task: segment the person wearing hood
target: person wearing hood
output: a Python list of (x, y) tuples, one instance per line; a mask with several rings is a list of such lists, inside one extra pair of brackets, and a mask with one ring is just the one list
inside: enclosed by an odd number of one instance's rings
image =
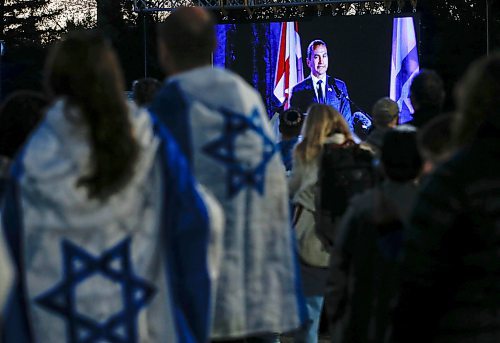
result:
[(206, 342), (211, 311), (210, 300), (210, 274), (207, 265), (209, 241), (218, 217), (222, 215), (215, 202), (204, 195), (192, 178), (185, 159), (167, 130), (145, 111), (127, 103), (123, 95), (124, 84), (118, 62), (109, 42), (95, 32), (76, 32), (65, 37), (50, 51), (45, 70), (45, 86), (52, 99), (52, 103), (44, 118), (14, 162), (11, 181), (7, 187), (2, 218), (2, 227), (13, 258), (18, 276), (6, 309), (0, 341), (5, 342), (68, 342), (99, 341), (154, 342)]
[(254, 336), (291, 331), (299, 327), (305, 318), (305, 310), (293, 247), (293, 237), (290, 227), (286, 178), (279, 152), (269, 125), (265, 108), (259, 94), (240, 77), (228, 71), (211, 67), (211, 56), (216, 44), (214, 21), (208, 12), (198, 7), (183, 7), (173, 12), (158, 28), (159, 57), (167, 78), (162, 88), (149, 109), (169, 128), (187, 157), (197, 180), (208, 188), (221, 204), (225, 212), (225, 225), (219, 279), (216, 289), (215, 307), (211, 335), (212, 340), (236, 340)]

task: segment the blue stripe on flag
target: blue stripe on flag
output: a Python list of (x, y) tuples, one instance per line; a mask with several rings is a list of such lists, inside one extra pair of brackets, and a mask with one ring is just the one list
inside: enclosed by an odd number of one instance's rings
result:
[(405, 18), (395, 18), (393, 22), (393, 35), (391, 63), (391, 73), (390, 96), (393, 100), (397, 102), (401, 110), (399, 123), (404, 123), (411, 120), (413, 111), (410, 100), (410, 92), (409, 90), (413, 76), (417, 74), (419, 70), (419, 66), (418, 53), (413, 18), (409, 17)]
[(406, 103), (407, 102), (402, 102), (401, 107), (400, 119), (400, 123), (405, 123), (412, 120), (413, 117), (412, 116), (411, 111), (408, 107)]
[(175, 313), (178, 343), (202, 343), (209, 341), (210, 331), (210, 286), (210, 280), (207, 261), (210, 233), (210, 224), (207, 210), (204, 203), (195, 186), (195, 181), (185, 157), (180, 150), (171, 133), (155, 115), (150, 114), (156, 134), (160, 137), (162, 142), (160, 156), (162, 161), (163, 179), (164, 210), (162, 214), (162, 233), (164, 239), (167, 268), (168, 280)]
[(395, 80), (396, 82), (396, 99), (399, 100), (402, 94), (402, 90), (406, 82), (410, 79), (411, 75), (415, 72), (415, 62), (418, 70), (418, 56), (417, 47), (415, 46), (404, 58), (401, 63), (401, 68), (397, 75)]

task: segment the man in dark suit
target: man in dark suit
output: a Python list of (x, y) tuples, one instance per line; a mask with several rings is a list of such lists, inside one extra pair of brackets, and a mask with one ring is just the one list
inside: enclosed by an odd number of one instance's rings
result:
[(344, 117), (352, 129), (352, 118), (347, 89), (346, 84), (341, 80), (331, 77), (326, 74), (328, 67), (328, 53), (326, 43), (321, 40), (314, 40), (309, 45), (307, 51), (307, 64), (311, 71), (311, 75), (295, 86), (292, 91), (292, 95), (290, 101), (290, 107), (298, 109), (301, 113), (306, 113), (309, 106), (313, 103), (324, 103), (330, 105), (339, 111)]

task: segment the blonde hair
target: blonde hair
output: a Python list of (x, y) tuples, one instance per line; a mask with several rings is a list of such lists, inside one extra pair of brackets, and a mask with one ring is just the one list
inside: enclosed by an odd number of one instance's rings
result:
[(304, 125), (302, 133), (303, 139), (296, 147), (294, 152), (295, 156), (303, 162), (308, 163), (312, 161), (321, 153), (323, 145), (324, 145), (328, 137), (335, 133), (340, 133), (344, 135), (346, 139), (352, 139), (352, 135), (349, 128), (348, 124), (340, 113), (332, 107), (324, 104), (314, 104), (309, 107), (307, 116)]

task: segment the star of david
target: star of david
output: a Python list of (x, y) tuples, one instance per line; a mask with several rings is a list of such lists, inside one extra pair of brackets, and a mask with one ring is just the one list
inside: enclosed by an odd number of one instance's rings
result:
[[(133, 273), (130, 257), (130, 238), (126, 238), (115, 246), (106, 251), (99, 257), (94, 257), (76, 245), (66, 240), (62, 240), (63, 264), (63, 279), (51, 289), (36, 298), (35, 302), (40, 306), (63, 317), (66, 323), (69, 342), (118, 342), (122, 343), (137, 342), (137, 335), (136, 322), (138, 313), (148, 303), (155, 293), (154, 287), (148, 284)], [(99, 322), (82, 313), (78, 312), (75, 299), (76, 286), (95, 274), (100, 274), (121, 287), (123, 309), (112, 315), (103, 322)]]
[[(274, 141), (265, 134), (258, 109), (254, 108), (249, 116), (222, 109), (218, 110), (224, 118), (224, 129), (222, 135), (213, 141), (208, 143), (203, 147), (203, 151), (212, 158), (223, 163), (227, 169), (226, 179), (228, 192), (228, 197), (233, 197), (242, 189), (246, 186), (253, 187), (261, 196), (264, 192), (266, 166), (276, 151)], [(237, 136), (244, 134), (248, 130), (254, 131), (262, 140), (263, 148), (262, 156), (259, 163), (255, 166), (251, 167), (239, 160), (235, 153)]]

